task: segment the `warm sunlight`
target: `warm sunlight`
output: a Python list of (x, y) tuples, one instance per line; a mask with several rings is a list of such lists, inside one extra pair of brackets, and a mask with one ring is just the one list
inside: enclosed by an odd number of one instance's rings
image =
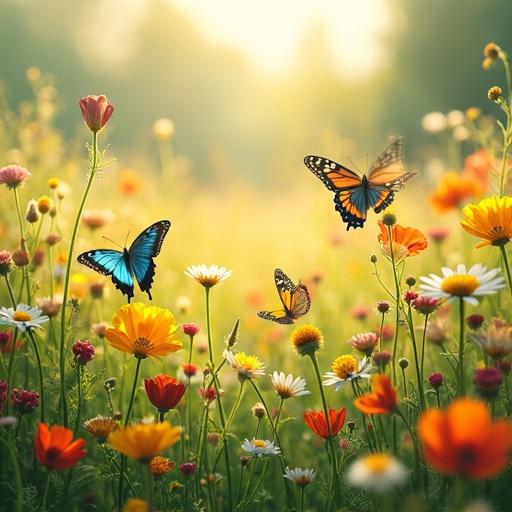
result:
[(360, 3), (349, 0), (282, 0), (278, 2), (271, 0), (262, 0), (256, 3), (240, 2), (236, 0), (218, 0), (214, 2), (206, 0), (172, 0), (202, 27), (209, 38), (238, 49), (247, 55), (262, 69), (273, 74), (286, 71), (298, 49), (301, 38), (316, 27), (326, 32), (317, 36), (326, 40), (329, 45), (333, 60), (333, 66), (341, 73), (350, 73), (359, 77), (372, 72), (382, 65), (386, 55), (379, 42), (379, 37), (389, 26), (388, 0), (366, 0)]

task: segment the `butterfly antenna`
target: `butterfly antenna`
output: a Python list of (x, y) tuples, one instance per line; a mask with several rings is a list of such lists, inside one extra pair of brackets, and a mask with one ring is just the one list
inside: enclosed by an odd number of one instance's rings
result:
[(130, 230), (129, 229), (125, 240), (125, 244), (124, 244), (126, 248), (128, 238), (130, 234)]
[(113, 240), (105, 236), (103, 236), (101, 237), (111, 242), (123, 250), (124, 248), (116, 242)]
[(361, 174), (361, 172), (358, 168), (356, 164), (354, 162), (350, 157), (346, 157), (346, 159), (350, 162), (352, 167), (360, 174)]
[(365, 169), (368, 171), (368, 153), (366, 153)]

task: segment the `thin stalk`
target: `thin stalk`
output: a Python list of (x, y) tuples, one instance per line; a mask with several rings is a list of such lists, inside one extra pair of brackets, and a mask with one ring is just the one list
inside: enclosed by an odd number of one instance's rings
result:
[(60, 338), (59, 363), (60, 373), (60, 391), (62, 423), (66, 428), (68, 425), (68, 412), (65, 392), (66, 388), (65, 375), (65, 356), (66, 334), (66, 312), (70, 280), (74, 249), (78, 233), (81, 217), (96, 173), (98, 162), (98, 149), (97, 132), (93, 132), (93, 151), (91, 167), (88, 181), (75, 219), (68, 253), (65, 276), (63, 294), (61, 313)]
[(48, 470), (47, 475), (44, 490), (41, 505), (41, 511), (44, 512), (46, 509), (46, 503), (50, 484), (50, 480), (51, 472), (49, 471)]
[[(12, 374), (17, 343), (18, 334), (19, 332), (16, 327), (14, 334), (12, 347), (9, 359), (7, 378), (6, 397), (10, 397), (11, 384), (12, 378)], [(6, 413), (7, 417), (9, 415), (10, 405), (10, 400), (7, 400)]]
[[(192, 400), (191, 399), (191, 377), (192, 376), (188, 375), (187, 400), (187, 418), (188, 440), (188, 444), (189, 452), (193, 451), (192, 450), (192, 425), (191, 404)], [(193, 343), (194, 335), (189, 335), (190, 341), (188, 363), (190, 367), (192, 360)]]
[(13, 290), (11, 285), (7, 274), (4, 276), (6, 284), (8, 290), (12, 305), (15, 308), (17, 304), (16, 301)]
[(412, 310), (409, 304), (407, 317), (410, 335), (413, 348), (413, 352), (414, 356), (415, 366), (417, 381), (418, 391), (420, 407), (421, 411), (424, 411), (426, 407), (425, 404), (424, 388), (421, 373), (420, 363), (418, 353), (412, 315)]
[[(22, 512), (23, 508), (23, 485), (21, 473), (15, 450), (13, 448), (9, 441), (7, 441), (0, 437), (0, 441), (6, 446), (11, 462), (13, 472), (15, 493), (16, 495), (14, 512)], [(47, 494), (47, 488), (46, 491)]]
[(75, 421), (74, 432), (74, 437), (75, 437), (79, 429), (81, 413), (82, 397), (81, 374), (81, 370), (82, 366), (77, 363), (76, 369), (77, 385), (78, 401), (77, 408), (77, 412)]
[(465, 382), (464, 359), (465, 337), (464, 299), (460, 297), (459, 302), (459, 352), (458, 356), (459, 358), (458, 362), (459, 376), (459, 395), (461, 396), (465, 394)]
[(27, 329), (32, 345), (36, 359), (37, 366), (39, 379), (39, 383), (40, 403), (40, 420), (43, 424), (45, 420), (45, 395), (43, 377), (42, 367), (40, 355), (37, 343), (31, 329)]
[(429, 314), (425, 314), (424, 327), (423, 326), (422, 345), (421, 358), (420, 369), (422, 383), (424, 380), (424, 363), (426, 347), (426, 338), (427, 326)]
[(504, 268), (506, 273), (509, 292), (511, 298), (512, 300), (512, 277), (508, 261), (508, 259), (506, 251), (505, 246), (500, 246), (500, 250)]

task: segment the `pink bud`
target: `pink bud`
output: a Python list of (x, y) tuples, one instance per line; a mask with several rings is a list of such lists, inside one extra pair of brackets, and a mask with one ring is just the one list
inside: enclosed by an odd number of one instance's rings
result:
[(114, 108), (105, 95), (90, 95), (80, 99), (79, 104), (84, 121), (92, 132), (98, 132), (107, 124), (114, 110)]

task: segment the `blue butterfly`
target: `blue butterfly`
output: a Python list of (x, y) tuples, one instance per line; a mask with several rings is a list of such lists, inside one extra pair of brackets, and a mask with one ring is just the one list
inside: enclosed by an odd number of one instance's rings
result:
[(85, 252), (79, 255), (77, 259), (81, 263), (104, 275), (111, 275), (114, 286), (127, 296), (129, 303), (134, 294), (134, 275), (142, 292), (147, 292), (150, 300), (152, 299), (150, 291), (155, 273), (155, 265), (152, 259), (159, 254), (164, 239), (171, 225), (170, 221), (162, 220), (153, 224), (146, 229), (134, 240), (129, 249), (125, 247), (122, 252), (108, 249), (99, 249)]

